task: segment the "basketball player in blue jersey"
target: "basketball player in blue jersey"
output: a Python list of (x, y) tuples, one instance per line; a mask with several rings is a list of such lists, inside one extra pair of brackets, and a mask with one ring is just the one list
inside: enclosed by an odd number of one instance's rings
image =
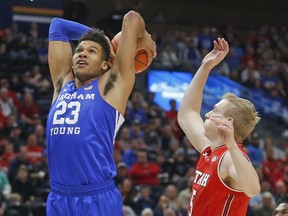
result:
[[(124, 119), (123, 117), (128, 99), (135, 82), (134, 59), (138, 43), (144, 44), (149, 51), (149, 59), (152, 60), (156, 55), (155, 43), (145, 29), (144, 19), (135, 11), (129, 11), (125, 16), (122, 23), (121, 36), (112, 67), (109, 63), (111, 48), (109, 40), (102, 31), (96, 30), (75, 22), (56, 18), (52, 20), (49, 31), (49, 66), (54, 88), (53, 102), (48, 116), (46, 134), (49, 172), (51, 181), (51, 191), (47, 200), (47, 216), (117, 216), (122, 215), (122, 197), (115, 185), (113, 179), (116, 174), (116, 168), (113, 156), (113, 149), (115, 136)], [(73, 56), (69, 40), (79, 40)]]

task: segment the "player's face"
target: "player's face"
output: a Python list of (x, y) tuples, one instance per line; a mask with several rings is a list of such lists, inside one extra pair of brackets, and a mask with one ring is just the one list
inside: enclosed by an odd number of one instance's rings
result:
[(108, 66), (107, 62), (102, 60), (102, 54), (103, 50), (101, 46), (97, 43), (93, 41), (83, 41), (75, 48), (75, 53), (72, 60), (74, 73), (77, 78), (82, 81), (92, 79), (98, 76), (103, 70), (107, 70)]
[(216, 125), (214, 121), (210, 120), (211, 116), (221, 118), (226, 118), (224, 117), (225, 109), (226, 105), (227, 107), (228, 101), (226, 100), (222, 100), (216, 104), (215, 105), (213, 109), (207, 113), (206, 112), (204, 126), (205, 131), (205, 135), (208, 137), (213, 137), (218, 134), (217, 126)]

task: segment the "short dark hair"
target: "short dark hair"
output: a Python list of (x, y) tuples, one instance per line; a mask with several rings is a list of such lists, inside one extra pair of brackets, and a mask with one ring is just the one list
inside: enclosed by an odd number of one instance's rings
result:
[(104, 60), (108, 61), (110, 56), (110, 45), (107, 40), (105, 34), (103, 30), (92, 28), (85, 33), (79, 38), (78, 43), (77, 45), (81, 43), (82, 41), (86, 41), (88, 40), (93, 41), (97, 43), (102, 47), (104, 51), (102, 57)]

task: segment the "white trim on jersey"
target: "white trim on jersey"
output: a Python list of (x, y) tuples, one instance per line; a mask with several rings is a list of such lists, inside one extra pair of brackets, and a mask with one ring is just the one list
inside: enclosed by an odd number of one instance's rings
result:
[(116, 110), (115, 109), (116, 114), (115, 117), (116, 115), (115, 120), (115, 128), (113, 140), (113, 146), (115, 143), (115, 139), (118, 131), (120, 127), (123, 123), (125, 120), (125, 119), (122, 115), (121, 113)]

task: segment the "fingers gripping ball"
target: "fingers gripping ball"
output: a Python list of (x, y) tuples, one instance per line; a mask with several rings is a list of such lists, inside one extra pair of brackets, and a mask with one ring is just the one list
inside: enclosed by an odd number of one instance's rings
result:
[[(135, 56), (135, 73), (140, 73), (147, 69), (151, 63), (148, 58), (148, 53), (145, 48), (140, 46), (139, 48), (138, 46)], [(111, 40), (111, 44), (113, 49), (115, 53), (117, 52), (118, 44), (121, 36), (121, 32), (118, 33), (118, 34), (114, 36), (115, 37)]]

